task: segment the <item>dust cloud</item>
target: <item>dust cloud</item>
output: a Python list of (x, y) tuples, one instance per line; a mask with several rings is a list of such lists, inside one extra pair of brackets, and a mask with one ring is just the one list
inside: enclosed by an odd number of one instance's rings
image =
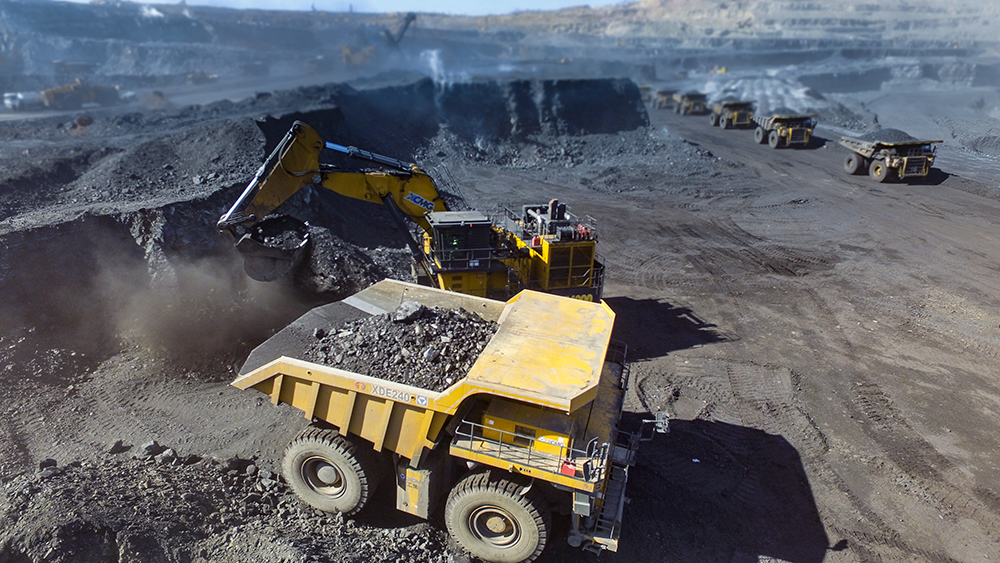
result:
[(239, 256), (233, 253), (173, 264), (169, 273), (151, 276), (144, 264), (122, 262), (108, 256), (99, 275), (103, 301), (109, 304), (108, 315), (116, 334), (125, 344), (134, 345), (182, 363), (199, 364), (221, 360), (236, 361), (255, 345), (313, 305), (283, 282), (262, 283), (249, 279), (243, 271)]

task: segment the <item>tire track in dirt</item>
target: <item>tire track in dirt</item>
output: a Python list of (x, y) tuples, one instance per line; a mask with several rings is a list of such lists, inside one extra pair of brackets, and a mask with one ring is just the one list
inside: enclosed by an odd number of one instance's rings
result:
[(856, 413), (867, 422), (861, 427), (871, 440), (877, 443), (898, 470), (895, 474), (896, 486), (912, 497), (916, 498), (940, 512), (941, 516), (956, 522), (960, 519), (972, 519), (985, 529), (992, 529), (1000, 516), (999, 508), (983, 502), (976, 495), (970, 496), (967, 491), (956, 484), (966, 480), (960, 469), (920, 436), (907, 422), (888, 395), (876, 383), (864, 382), (856, 385), (854, 391)]
[[(861, 561), (897, 561), (918, 555), (922, 560), (949, 562), (955, 560), (943, 554), (915, 547), (902, 539), (897, 531), (854, 493), (825, 457), (831, 450), (827, 438), (794, 398), (794, 375), (789, 369), (726, 359), (699, 357), (685, 359), (682, 364), (675, 364), (672, 374), (647, 382), (644, 378), (639, 384), (641, 396), (649, 409), (655, 409), (666, 400), (667, 408), (682, 401), (703, 401), (706, 407), (697, 415), (704, 419), (729, 423), (728, 428), (751, 427), (787, 439), (801, 456), (805, 465), (813, 467), (812, 473), (820, 476), (844, 495), (860, 517), (857, 523), (868, 522), (865, 528), (844, 527), (842, 523), (831, 523), (830, 528), (842, 538), (851, 538), (849, 545)], [(743, 465), (741, 473), (730, 474), (726, 482), (724, 492), (741, 502), (750, 503), (759, 500), (768, 478), (754, 467)], [(720, 431), (713, 435), (713, 441), (725, 455), (747, 455), (741, 432), (733, 431), (728, 434)], [(688, 479), (689, 466), (680, 463), (678, 467), (664, 465), (664, 475)], [(673, 389), (664, 396), (651, 398), (647, 389)]]
[[(816, 317), (807, 325), (824, 327), (823, 335), (832, 349), (840, 350), (844, 363), (830, 374), (845, 381), (829, 383), (835, 390), (831, 412), (835, 417), (841, 407), (863, 422), (868, 415), (880, 419), (881, 426), (868, 422), (856, 425), (872, 443), (861, 448), (881, 452), (872, 456), (880, 466), (870, 468), (875, 483), (885, 483), (891, 494), (917, 498), (929, 508), (952, 506), (955, 516), (943, 515), (962, 537), (962, 527), (956, 525), (955, 517), (969, 515), (979, 530), (995, 529), (996, 511), (983, 512), (998, 503), (984, 502), (995, 496), (991, 491), (963, 491), (959, 483), (968, 482), (968, 476), (958, 475), (954, 466), (928, 442), (904, 418), (902, 426), (883, 409), (894, 405), (882, 402), (879, 396), (867, 395), (867, 415), (852, 404), (862, 402), (852, 388), (857, 381), (863, 386), (875, 386), (876, 375), (868, 372), (871, 368), (855, 357), (855, 349), (878, 345), (877, 334), (852, 346), (852, 333), (841, 328), (840, 323), (859, 313), (879, 321), (878, 329), (886, 329), (886, 311), (900, 311), (898, 305), (906, 299), (892, 299), (894, 288), (914, 287), (912, 276), (922, 276), (928, 286), (934, 286), (932, 276), (943, 271), (965, 272), (971, 263), (988, 271), (992, 268), (986, 251), (974, 259), (975, 246), (986, 249), (985, 242), (960, 240), (946, 222), (963, 213), (948, 213), (950, 195), (937, 189), (925, 193), (918, 189), (871, 185), (861, 178), (854, 179), (835, 173), (831, 166), (812, 167), (826, 174), (825, 181), (809, 183), (823, 190), (821, 197), (829, 196), (832, 206), (826, 219), (842, 216), (844, 226), (823, 235), (836, 244), (838, 238), (857, 246), (856, 240), (872, 245), (875, 254), (887, 254), (889, 259), (878, 256), (890, 266), (875, 263), (853, 274), (866, 282), (866, 287), (856, 289), (847, 305), (852, 309), (838, 315), (819, 293), (803, 284), (795, 284), (795, 289), (786, 293), (801, 315), (816, 311)], [(904, 541), (902, 534), (913, 533), (913, 526), (894, 523), (891, 510), (870, 501), (863, 490), (855, 491), (837, 470), (845, 470), (841, 462), (858, 463), (844, 457), (833, 466), (831, 455), (845, 455), (838, 451), (809, 461), (812, 475), (842, 494), (830, 493), (825, 495), (832, 509), (826, 513), (834, 516), (831, 529), (849, 540), (851, 551), (859, 560), (886, 561), (916, 560), (952, 561), (945, 553), (961, 544), (963, 539), (950, 540), (939, 549), (929, 548), (925, 538), (912, 537), (911, 541)], [(990, 336), (968, 328), (976, 326), (977, 322), (953, 322), (948, 315), (929, 315), (940, 326), (942, 351), (962, 327), (971, 334), (960, 343), (987, 358), (996, 357), (996, 350)], [(928, 260), (918, 252), (930, 248), (947, 248), (956, 252), (935, 252), (931, 269), (912, 273), (910, 279), (895, 283), (885, 278), (887, 272), (894, 276), (892, 264), (901, 262), (921, 264)], [(731, 209), (726, 219), (745, 225), (754, 224), (764, 228), (781, 222), (770, 218), (773, 207), (759, 206), (759, 210), (747, 211), (749, 219), (744, 220)], [(762, 410), (749, 415), (750, 424), (767, 424), (770, 415), (766, 401)], [(900, 206), (916, 208), (921, 215), (929, 218), (929, 224), (908, 222), (915, 213), (899, 213)], [(776, 182), (793, 189), (802, 189), (799, 179), (775, 178)], [(847, 509), (834, 509), (841, 498), (852, 506)], [(985, 284), (970, 284), (972, 291), (986, 291)], [(707, 415), (720, 416), (720, 409), (705, 408)], [(736, 153), (739, 163), (747, 160), (742, 148)], [(859, 207), (861, 200), (872, 200), (873, 205)], [(901, 310), (900, 320), (905, 323), (910, 318)], [(880, 241), (894, 241), (896, 245), (882, 246)], [(972, 540), (971, 545), (983, 545), (982, 540)], [(839, 436), (838, 448), (843, 445), (844, 436)], [(843, 517), (854, 513), (858, 520)], [(889, 395), (876, 386), (887, 400)], [(875, 261), (877, 256), (862, 256)], [(933, 527), (933, 521), (927, 518), (926, 523)], [(766, 175), (768, 169), (757, 166)], [(971, 288), (963, 286), (957, 293)], [(913, 251), (914, 256), (902, 256)], [(907, 294), (901, 290), (898, 298)]]
[[(904, 493), (920, 500), (954, 522), (961, 517), (969, 517), (988, 530), (1000, 512), (993, 510), (994, 514), (987, 514), (960, 488), (955, 486), (952, 481), (961, 478), (955, 466), (912, 428), (882, 389), (865, 375), (866, 370), (858, 366), (851, 372), (849, 381), (856, 382), (851, 389), (853, 401), (841, 404), (848, 412), (854, 412), (856, 420), (867, 420), (870, 424), (862, 424), (861, 429), (882, 451), (889, 460), (878, 459), (879, 470), (889, 474), (894, 485)], [(841, 535), (856, 538), (850, 545), (863, 560), (899, 561), (902, 554), (919, 556), (928, 561), (950, 562), (955, 560), (943, 554), (929, 552), (905, 542), (897, 531), (851, 489), (825, 457), (812, 461), (822, 469), (819, 473), (839, 490), (846, 494), (855, 508), (862, 512), (876, 529), (875, 533), (851, 528), (847, 531), (834, 525)], [(843, 332), (835, 314), (815, 290), (808, 290), (803, 293), (822, 316), (826, 318), (825, 324), (833, 329), (845, 350), (852, 350), (851, 341)], [(962, 507), (962, 515), (954, 511), (956, 507)]]
[[(708, 420), (718, 420), (760, 429), (769, 433), (786, 437), (822, 478), (846, 496), (847, 501), (868, 525), (860, 529), (835, 525), (843, 537), (855, 538), (854, 547), (859, 538), (887, 538), (891, 539), (855, 552), (863, 560), (897, 561), (912, 555), (935, 561), (951, 561), (949, 557), (913, 546), (901, 539), (898, 532), (852, 490), (826, 458), (830, 446), (825, 436), (816, 424), (794, 400), (793, 381), (799, 377), (789, 370), (745, 362), (712, 358), (685, 358), (683, 364), (676, 364), (672, 373), (656, 382), (640, 381), (640, 392), (646, 395), (645, 402), (703, 401), (705, 405), (697, 415)], [(929, 468), (928, 458), (945, 461), (940, 465), (946, 469), (951, 465), (927, 443), (922, 441), (919, 447), (906, 449), (914, 454), (912, 461), (899, 464), (918, 476), (883, 466), (883, 470), (896, 475), (893, 479), (904, 493), (918, 496), (931, 506), (942, 507), (948, 502), (967, 507), (969, 498), (956, 489), (953, 494), (941, 495), (942, 473), (922, 471), (936, 481), (928, 483), (914, 468)], [(892, 421), (891, 404), (885, 403), (884, 394), (869, 400), (859, 399), (860, 404), (867, 405), (866, 414), (875, 420)], [(753, 472), (747, 472), (739, 482), (732, 484), (732, 494), (751, 499), (759, 485)], [(822, 315), (829, 318), (827, 325), (837, 327), (836, 317), (820, 297), (811, 290), (805, 293)], [(873, 435), (878, 438), (882, 435), (893, 436), (904, 433), (906, 441), (912, 439), (913, 429), (891, 428), (886, 421)], [(968, 507), (980, 525), (986, 526), (990, 517), (972, 507)], [(648, 388), (668, 389), (673, 391), (649, 401)], [(723, 448), (738, 452), (740, 445), (716, 436)], [(851, 350), (851, 341), (837, 329), (844, 350)], [(882, 438), (880, 445), (891, 455), (892, 451)], [(860, 372), (856, 371), (849, 379), (856, 380)], [(651, 403), (647, 408), (656, 409)]]
[[(654, 254), (644, 255), (645, 249), (638, 249), (625, 258), (615, 256), (612, 260), (617, 275), (626, 277), (626, 281), (654, 290), (664, 290), (674, 287), (695, 285), (704, 287), (705, 282), (723, 284), (718, 289), (728, 292), (729, 279), (748, 275), (776, 275), (790, 277), (798, 277), (811, 272), (830, 270), (836, 262), (835, 258), (802, 252), (768, 242), (746, 231), (730, 217), (722, 220), (704, 221), (693, 218), (688, 222), (675, 226), (657, 225), (657, 238), (666, 242), (656, 246)], [(695, 271), (669, 277), (670, 269), (664, 266), (682, 260)]]

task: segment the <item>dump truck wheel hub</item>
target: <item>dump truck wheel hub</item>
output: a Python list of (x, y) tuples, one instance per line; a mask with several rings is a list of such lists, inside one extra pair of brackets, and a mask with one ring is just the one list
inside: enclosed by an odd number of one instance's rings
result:
[(472, 512), (469, 518), (469, 527), (480, 540), (501, 547), (516, 543), (521, 535), (514, 517), (500, 507), (492, 506), (483, 506)]
[(327, 464), (320, 466), (317, 472), (317, 477), (324, 483), (328, 485), (335, 485), (340, 481), (341, 477), (339, 472), (332, 465)]
[(342, 475), (340, 471), (326, 459), (313, 457), (302, 464), (302, 472), (303, 480), (314, 490), (325, 495), (334, 497), (342, 495), (345, 489)]

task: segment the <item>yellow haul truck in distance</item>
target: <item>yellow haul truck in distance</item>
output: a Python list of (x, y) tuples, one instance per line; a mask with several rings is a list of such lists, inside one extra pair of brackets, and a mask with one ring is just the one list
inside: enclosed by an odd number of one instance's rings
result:
[[(363, 508), (379, 485), (395, 486), (398, 510), (426, 519), (443, 505), (447, 530), (461, 546), (483, 561), (517, 563), (537, 559), (551, 539), (553, 513), (570, 518), (569, 545), (594, 551), (617, 550), (629, 468), (634, 463), (641, 434), (654, 429), (645, 423), (638, 434), (621, 431), (619, 425), (629, 376), (624, 347), (611, 342), (614, 314), (608, 306), (527, 290), (504, 302), (386, 279), (342, 301), (315, 308), (253, 350), (233, 385), (241, 389), (253, 388), (270, 397), (272, 404), (286, 403), (300, 410), (311, 424), (288, 445), (282, 465), (283, 476), (301, 500), (318, 509), (352, 515)], [(409, 300), (431, 308), (462, 309), (499, 324), (497, 330), (465, 376), (438, 392), (307, 361), (302, 336), (368, 315), (390, 313)], [(666, 433), (668, 421), (658, 414), (655, 429)]]
[(677, 91), (673, 89), (657, 89), (654, 93), (652, 99), (652, 106), (657, 109), (665, 109), (674, 105), (674, 95)]
[(695, 114), (701, 114), (705, 113), (706, 109), (707, 98), (705, 94), (695, 91), (680, 93), (674, 93), (673, 96), (675, 112), (682, 115)]
[(815, 115), (809, 114), (796, 114), (776, 113), (770, 116), (754, 115), (751, 120), (757, 125), (754, 135), (754, 140), (759, 144), (767, 143), (771, 148), (776, 149), (787, 146), (800, 146), (805, 147), (809, 145), (813, 131), (816, 126), (817, 119)]
[(863, 174), (866, 170), (870, 177), (880, 183), (895, 179), (923, 178), (929, 175), (935, 156), (935, 145), (944, 141), (940, 140), (920, 140), (912, 138), (897, 141), (883, 140), (871, 140), (843, 137), (838, 142), (850, 151), (844, 162), (844, 171), (849, 174)]
[(710, 125), (720, 127), (726, 129), (749, 125), (754, 112), (753, 107), (754, 101), (744, 101), (732, 99), (728, 99), (710, 104), (710, 110), (709, 119)]

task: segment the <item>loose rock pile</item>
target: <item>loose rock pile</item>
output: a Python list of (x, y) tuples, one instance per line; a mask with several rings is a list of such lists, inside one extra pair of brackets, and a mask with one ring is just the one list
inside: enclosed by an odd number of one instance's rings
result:
[(34, 475), (23, 475), (0, 485), (0, 518), (6, 524), (0, 534), (0, 561), (32, 561), (43, 560), (54, 563), (146, 562), (327, 561), (456, 561), (446, 548), (443, 533), (435, 531), (382, 529), (359, 525), (338, 515), (318, 512), (299, 501), (288, 489), (281, 477), (249, 460), (236, 457), (226, 460), (179, 454), (153, 441), (138, 447), (116, 443), (105, 458), (95, 463), (72, 462), (63, 466), (48, 458)]
[(916, 141), (917, 139), (906, 133), (900, 130), (896, 129), (887, 128), (865, 134), (859, 137), (861, 140), (874, 142), (893, 143)]
[(434, 391), (442, 391), (466, 375), (498, 328), (497, 323), (485, 320), (468, 311), (426, 308), (416, 302), (404, 302), (392, 315), (378, 315), (350, 322), (329, 330), (318, 329), (313, 333), (316, 340), (307, 352), (308, 359), (342, 369)]

